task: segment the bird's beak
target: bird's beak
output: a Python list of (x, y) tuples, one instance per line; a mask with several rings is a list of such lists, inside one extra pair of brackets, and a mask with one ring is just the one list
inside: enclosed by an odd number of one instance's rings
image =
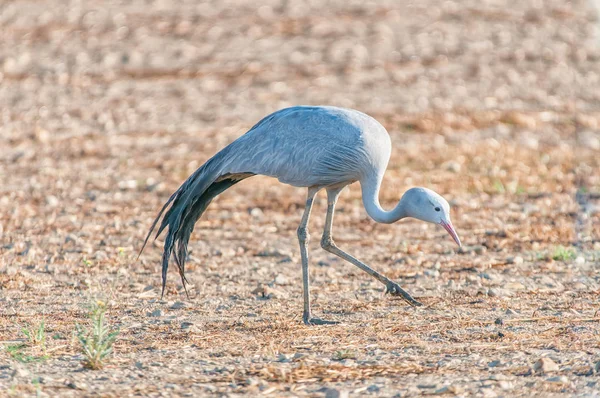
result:
[(441, 222), (440, 220), (440, 225), (450, 234), (453, 239), (457, 244), (460, 248), (462, 246), (461, 242), (452, 224), (448, 219), (448, 221), (442, 220)]

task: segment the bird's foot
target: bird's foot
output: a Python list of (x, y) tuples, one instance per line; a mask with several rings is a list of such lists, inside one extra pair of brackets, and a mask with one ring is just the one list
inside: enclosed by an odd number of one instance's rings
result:
[(423, 304), (416, 300), (407, 292), (403, 289), (396, 283), (390, 281), (386, 286), (385, 294), (389, 294), (393, 296), (399, 296), (412, 306), (416, 307), (423, 306)]
[(303, 316), (303, 321), (305, 325), (310, 326), (329, 325), (333, 325), (338, 324), (341, 322), (324, 320), (323, 319), (307, 316)]

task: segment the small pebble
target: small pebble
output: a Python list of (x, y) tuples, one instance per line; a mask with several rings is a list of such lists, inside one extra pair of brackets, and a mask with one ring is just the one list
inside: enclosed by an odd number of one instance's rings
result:
[(172, 309), (181, 309), (187, 307), (187, 304), (183, 302), (177, 301), (169, 308)]
[(551, 359), (547, 357), (543, 357), (545, 358), (540, 358), (534, 365), (534, 370), (538, 373), (545, 373), (554, 372), (559, 370), (559, 366)]
[(438, 270), (432, 269), (434, 270), (428, 269), (427, 268), (424, 272), (424, 276), (425, 275), (429, 277), (433, 277), (435, 278), (440, 276), (440, 272)]
[(158, 317), (162, 316), (162, 311), (159, 309), (157, 309), (151, 312), (147, 313), (147, 316), (152, 317)]
[(325, 398), (348, 398), (349, 394), (348, 391), (335, 389), (333, 388), (327, 388), (325, 392)]
[(519, 282), (510, 282), (505, 285), (506, 290), (507, 289), (512, 290), (523, 290), (527, 288), (521, 283)]
[(510, 264), (520, 265), (521, 264), (524, 262), (523, 258), (520, 256), (517, 256), (513, 257), (508, 257), (506, 260), (507, 263)]
[(504, 381), (509, 380), (509, 377), (504, 374), (500, 373), (496, 374), (494, 374), (489, 377), (490, 380), (500, 381)]
[(547, 382), (561, 384), (569, 384), (569, 379), (565, 376), (555, 376), (546, 379)]
[(502, 390), (510, 390), (514, 388), (514, 384), (508, 381), (500, 381), (499, 380), (498, 385)]
[(264, 213), (263, 212), (260, 208), (254, 208), (250, 211), (250, 215), (254, 218), (258, 218), (262, 217)]

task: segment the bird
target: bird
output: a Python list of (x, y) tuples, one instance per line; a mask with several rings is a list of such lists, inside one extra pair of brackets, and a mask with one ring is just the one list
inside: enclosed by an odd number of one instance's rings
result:
[(387, 131), (376, 119), (358, 110), (329, 106), (294, 106), (279, 110), (263, 118), (244, 134), (222, 149), (191, 174), (166, 202), (152, 224), (141, 249), (140, 255), (161, 218), (155, 239), (167, 228), (162, 257), (162, 296), (165, 291), (169, 261), (172, 256), (177, 266), (183, 286), (187, 295), (185, 268), (189, 240), (195, 224), (215, 197), (236, 184), (253, 176), (262, 175), (276, 178), (282, 183), (307, 189), (306, 203), (297, 232), (300, 250), (303, 288), (303, 322), (308, 325), (323, 325), (339, 323), (312, 316), (310, 302), (309, 265), (308, 243), (310, 238), (308, 223), (315, 197), (320, 190), (327, 190), (327, 209), (325, 226), (321, 241), (322, 248), (354, 265), (385, 285), (385, 292), (403, 299), (412, 306), (422, 305), (398, 284), (338, 247), (333, 238), (332, 230), (335, 206), (344, 187), (356, 182), (360, 183), (363, 204), (367, 214), (376, 222), (389, 224), (408, 217), (439, 225), (445, 229), (460, 247), (461, 243), (451, 221), (449, 204), (442, 196), (427, 188), (417, 187), (407, 190), (393, 209), (385, 211), (380, 204), (379, 193), (391, 154), (391, 140)]

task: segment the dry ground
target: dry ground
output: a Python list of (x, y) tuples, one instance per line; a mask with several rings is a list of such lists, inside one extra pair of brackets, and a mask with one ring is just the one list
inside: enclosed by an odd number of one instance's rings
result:
[[(600, 271), (600, 35), (594, 10), (586, 1), (341, 1), (221, 1), (2, 1), (0, 10), (0, 394), (66, 396), (195, 396), (206, 395), (337, 396), (411, 396), (429, 394), (492, 396), (597, 396), (600, 388)], [(188, 301), (173, 269), (164, 301), (160, 301), (160, 240), (135, 259), (154, 214), (183, 179), (217, 150), (240, 135), (265, 114), (291, 104), (333, 104), (361, 109), (379, 119), (389, 131), (395, 148), (381, 199), (390, 208), (408, 186), (427, 185), (452, 200), (454, 224), (467, 248), (458, 252), (442, 229), (407, 220), (393, 225), (375, 225), (362, 208), (358, 186), (352, 186), (342, 195), (336, 221), (336, 239), (341, 246), (398, 281), (427, 305), (419, 310), (382, 294), (382, 287), (360, 271), (322, 251), (317, 245), (324, 219), (324, 198), (320, 196), (311, 222), (314, 313), (342, 322), (332, 327), (307, 327), (302, 324), (300, 269), (295, 231), (302, 212), (305, 192), (263, 177), (249, 179), (222, 195), (195, 228), (188, 277), (193, 283)], [(110, 325), (121, 327), (114, 355), (102, 371), (83, 370), (80, 349), (73, 337), (76, 322), (85, 322), (87, 305), (98, 298), (107, 302)], [(39, 359), (40, 347), (26, 346), (18, 356), (12, 347), (23, 342), (22, 326), (45, 320), (48, 359)], [(558, 368), (544, 373), (533, 366), (540, 358), (550, 358)]]

